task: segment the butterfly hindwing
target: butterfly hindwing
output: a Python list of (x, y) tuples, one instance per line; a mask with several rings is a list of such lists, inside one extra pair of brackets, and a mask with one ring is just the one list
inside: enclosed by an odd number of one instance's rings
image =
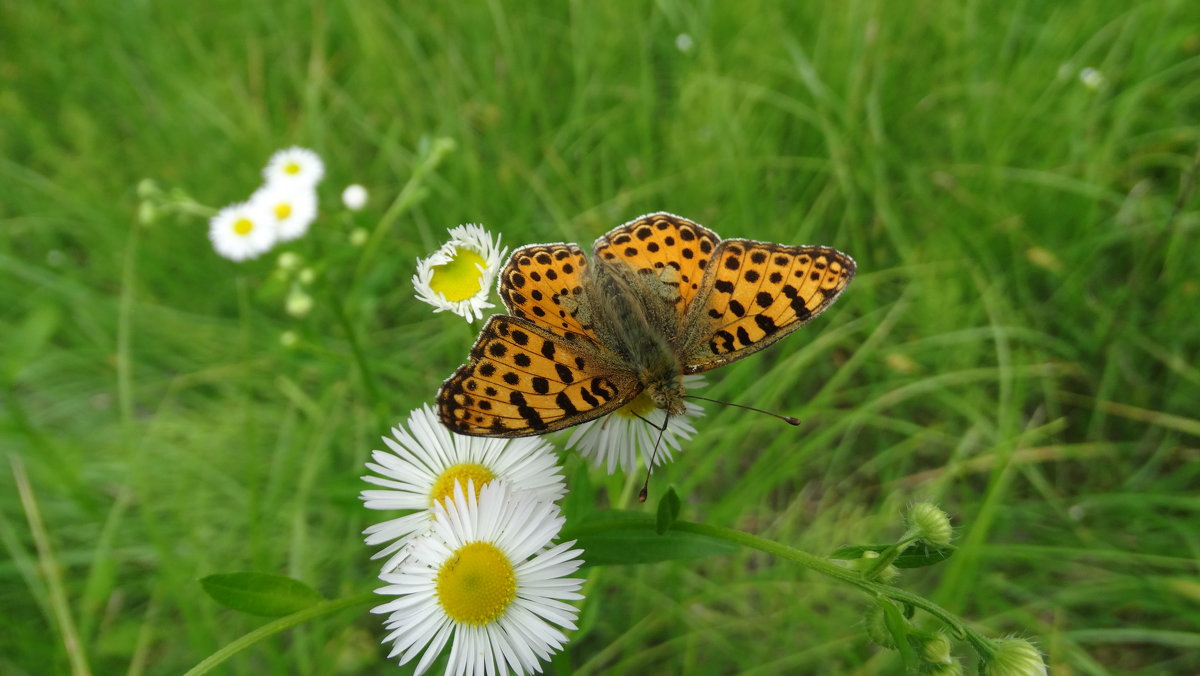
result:
[(673, 303), (681, 320), (690, 303), (700, 290), (705, 270), (719, 241), (719, 237), (707, 229), (687, 219), (664, 212), (658, 212), (640, 217), (607, 233), (595, 241), (594, 252), (597, 259), (611, 263), (625, 263), (639, 273), (656, 275), (672, 292), (669, 301)]
[(686, 319), (687, 335), (680, 357), (686, 373), (702, 372), (744, 357), (773, 343), (801, 327), (831, 305), (854, 276), (857, 267), (852, 258), (834, 249), (818, 246), (790, 246), (739, 239), (720, 241), (701, 286), (706, 294), (697, 298)]
[(461, 434), (502, 437), (528, 436), (555, 431), (596, 418), (619, 408), (640, 393), (642, 386), (632, 374), (619, 372), (605, 366), (597, 353), (584, 341), (571, 342), (521, 318), (498, 315), (490, 318), (471, 351), (469, 363), (460, 367), (442, 386), (437, 399), (440, 420), (450, 429)]

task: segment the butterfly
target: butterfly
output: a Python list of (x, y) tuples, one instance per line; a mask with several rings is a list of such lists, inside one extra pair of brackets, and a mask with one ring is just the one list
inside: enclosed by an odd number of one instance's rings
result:
[(706, 371), (753, 354), (800, 328), (831, 305), (851, 281), (857, 269), (851, 256), (824, 246), (791, 246), (741, 239), (722, 240), (713, 232), (685, 218), (660, 211), (637, 218), (596, 239), (590, 258), (575, 243), (536, 244), (515, 249), (499, 276), (499, 294), (509, 314), (490, 316), (469, 354), (469, 360), (444, 382), (437, 397), (439, 420), (452, 431), (471, 436), (522, 437), (560, 430), (612, 413), (645, 392), (657, 407), (677, 416), (685, 412), (682, 376)]

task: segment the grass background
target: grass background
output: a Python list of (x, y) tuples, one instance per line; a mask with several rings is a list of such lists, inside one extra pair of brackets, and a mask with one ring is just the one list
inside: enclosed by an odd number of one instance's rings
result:
[[(898, 512), (912, 499), (935, 500), (954, 516), (962, 551), (947, 563), (900, 580), (997, 636), (1012, 632), (1038, 639), (1055, 674), (1186, 674), (1200, 672), (1200, 393), (1195, 166), (1200, 138), (1200, 5), (1181, 1), (1028, 3), (499, 3), (94, 3), (0, 3), (0, 440), (5, 456), (0, 478), (0, 673), (178, 673), (263, 622), (216, 606), (196, 584), (206, 574), (248, 569), (296, 576), (333, 598), (372, 589), (374, 568), (358, 533), (375, 519), (357, 501), (367, 453), (464, 358), (473, 330), (414, 301), (409, 280), (415, 264), (456, 223), (481, 222), (515, 245), (536, 241), (587, 241), (642, 212), (670, 209), (730, 236), (835, 246), (856, 256), (860, 274), (835, 308), (775, 348), (715, 373), (706, 394), (803, 417), (798, 432), (736, 409), (710, 410), (699, 435), (657, 484), (679, 486), (687, 518), (748, 530), (816, 553), (899, 536)], [(755, 553), (699, 561), (593, 570), (585, 614), (589, 627), (552, 666), (560, 673), (896, 673), (901, 663), (864, 639), (861, 594)], [(290, 246), (318, 272), (313, 313), (300, 321), (286, 315), (273, 255), (238, 266), (211, 253), (204, 218), (182, 216), (138, 227), (135, 184), (146, 176), (214, 207), (247, 197), (271, 151), (296, 143), (317, 149), (327, 162), (322, 217), (308, 238)], [(266, 640), (222, 666), (225, 673), (390, 673), (379, 618), (350, 610)], [(437, 136), (458, 144), (425, 179), (426, 198), (394, 219), (383, 215), (421, 160), (421, 142)], [(337, 192), (352, 181), (369, 187), (373, 203), (353, 217), (338, 212)], [(627, 501), (631, 493), (620, 476), (598, 490), (598, 504)], [(376, 230), (378, 244), (357, 250), (346, 242), (351, 227)], [(1108, 81), (1097, 91), (1079, 82), (1080, 68), (1096, 67)], [(356, 335), (371, 372), (357, 371), (347, 328)], [(27, 475), (30, 495), (21, 502), (16, 477)], [(297, 333), (297, 347), (281, 347), (282, 331)]]

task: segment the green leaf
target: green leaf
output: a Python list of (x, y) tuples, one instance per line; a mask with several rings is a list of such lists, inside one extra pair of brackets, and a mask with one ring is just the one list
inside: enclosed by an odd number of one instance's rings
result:
[(918, 540), (907, 547), (892, 564), (898, 568), (918, 568), (937, 564), (948, 559), (953, 555), (955, 548), (951, 545), (939, 546), (931, 545), (922, 540)]
[(736, 552), (739, 546), (725, 540), (673, 530), (661, 535), (655, 532), (656, 519), (645, 513), (612, 510), (594, 513), (578, 526), (563, 533), (563, 540), (575, 539), (584, 552), (584, 566), (653, 563), (672, 560), (692, 559)]
[(678, 517), (681, 509), (681, 502), (673, 486), (670, 486), (659, 502), (657, 510), (655, 530), (657, 534), (662, 535), (666, 533)]
[(304, 583), (289, 577), (275, 574), (252, 572), (238, 572), (210, 575), (200, 580), (202, 587), (218, 603), (238, 611), (259, 616), (276, 617), (288, 615), (325, 600), (318, 592)]
[[(898, 568), (917, 568), (933, 565), (944, 561), (952, 556), (955, 550), (953, 546), (936, 547), (919, 539), (907, 547), (891, 564)], [(828, 556), (832, 559), (847, 560), (861, 559), (864, 552), (871, 551), (882, 553), (893, 545), (883, 544), (881, 545), (861, 545), (840, 547)]]

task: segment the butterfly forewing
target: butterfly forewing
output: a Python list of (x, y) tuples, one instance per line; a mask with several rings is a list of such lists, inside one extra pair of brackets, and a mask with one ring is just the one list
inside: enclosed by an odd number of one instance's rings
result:
[(490, 318), (471, 351), (469, 363), (459, 368), (442, 386), (437, 399), (440, 419), (450, 429), (461, 434), (506, 437), (530, 436), (558, 430), (593, 419), (619, 408), (638, 394), (643, 388), (632, 374), (619, 372), (604, 366), (595, 351), (584, 341), (571, 342), (523, 319), (498, 315)]
[(849, 256), (831, 248), (816, 246), (789, 246), (739, 239), (723, 240), (718, 246), (701, 285), (705, 295), (698, 297), (687, 317), (688, 334), (680, 356), (686, 373), (701, 372), (744, 357), (773, 343), (804, 325), (833, 303), (855, 274), (856, 266)]
[(594, 342), (596, 337), (584, 319), (579, 318), (579, 304), (583, 295), (582, 276), (587, 266), (587, 259), (581, 249), (573, 244), (548, 244), (522, 247), (513, 252), (499, 277), (499, 290), (502, 301), (513, 316), (526, 319), (558, 335), (575, 341), (583, 335)]
[(705, 269), (719, 241), (716, 234), (687, 219), (664, 212), (660, 212), (643, 216), (613, 230), (598, 239), (593, 247), (596, 259), (612, 263), (624, 263), (642, 274), (653, 274), (673, 291), (670, 301), (674, 303), (681, 321), (691, 301), (700, 291)]

